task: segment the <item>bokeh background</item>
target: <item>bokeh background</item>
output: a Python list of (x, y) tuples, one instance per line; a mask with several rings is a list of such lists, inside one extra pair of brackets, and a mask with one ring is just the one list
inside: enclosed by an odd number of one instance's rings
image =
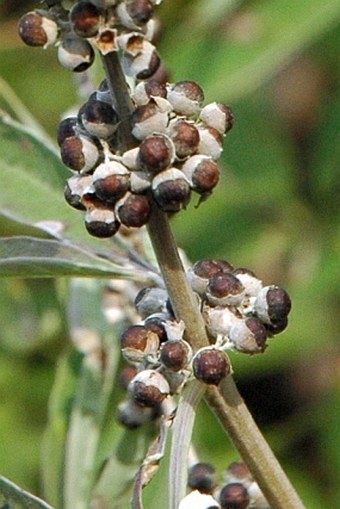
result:
[[(196, 79), (204, 89), (207, 102), (215, 100), (232, 105), (236, 124), (226, 138), (222, 161), (222, 182), (211, 198), (197, 209), (193, 204), (171, 222), (179, 243), (192, 261), (208, 256), (226, 259), (236, 266), (251, 268), (266, 284), (276, 283), (287, 289), (294, 303), (288, 329), (273, 340), (264, 355), (253, 357), (232, 355), (236, 382), (254, 416), (309, 509), (340, 508), (340, 367), (339, 326), (340, 280), (339, 276), (340, 122), (340, 0), (164, 0), (158, 11), (163, 27), (158, 47), (173, 80)], [(56, 361), (68, 341), (65, 319), (65, 281), (3, 279), (0, 285), (0, 472), (27, 489), (39, 493), (39, 466), (41, 441), (47, 417), (48, 398), (53, 384)], [(61, 114), (79, 102), (74, 77), (58, 65), (54, 49), (43, 50), (25, 48), (16, 33), (17, 21), (23, 13), (39, 5), (35, 1), (0, 0), (0, 106), (8, 110), (9, 95), (13, 91), (48, 133), (53, 137)], [(237, 456), (208, 410), (202, 406), (195, 429), (195, 442), (202, 461), (211, 461), (220, 472)], [(150, 488), (148, 498), (153, 500), (158, 488)]]

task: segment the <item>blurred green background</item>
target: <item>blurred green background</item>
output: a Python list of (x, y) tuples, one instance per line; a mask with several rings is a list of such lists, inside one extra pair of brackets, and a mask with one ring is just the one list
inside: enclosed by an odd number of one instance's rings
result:
[[(235, 114), (235, 126), (226, 138), (221, 165), (223, 181), (210, 199), (197, 208), (193, 204), (172, 222), (179, 243), (192, 261), (208, 256), (224, 258), (237, 266), (251, 268), (266, 284), (277, 283), (287, 289), (294, 303), (288, 330), (272, 341), (265, 355), (254, 357), (232, 355), (236, 381), (254, 416), (309, 509), (340, 508), (340, 406), (339, 291), (340, 101), (340, 0), (171, 0), (165, 0), (158, 10), (163, 29), (158, 47), (173, 80), (196, 79), (204, 89), (207, 103), (214, 100), (230, 104)], [(39, 494), (39, 460), (41, 440), (47, 417), (47, 401), (53, 382), (56, 361), (68, 341), (65, 323), (65, 281), (3, 279), (1, 283), (0, 308), (0, 473), (28, 489)], [(77, 103), (74, 77), (58, 65), (54, 49), (43, 50), (24, 47), (16, 33), (16, 22), (24, 12), (37, 6), (37, 2), (2, 0), (0, 4), (0, 82), (0, 107), (8, 109), (5, 81), (53, 138), (60, 115)], [(236, 455), (209, 411), (202, 406), (195, 430), (195, 443), (203, 461), (212, 461), (220, 472)], [(149, 489), (148, 501), (155, 498), (156, 487)], [(97, 66), (98, 82), (101, 69)]]

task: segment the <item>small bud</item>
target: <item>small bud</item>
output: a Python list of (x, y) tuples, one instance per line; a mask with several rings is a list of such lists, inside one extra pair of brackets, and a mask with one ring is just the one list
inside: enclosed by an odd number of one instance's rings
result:
[(257, 316), (265, 323), (269, 325), (275, 325), (277, 323), (281, 324), (284, 323), (291, 309), (291, 301), (286, 291), (278, 286), (272, 285), (271, 286), (267, 286), (261, 289), (257, 295), (254, 305), (254, 309)]
[(221, 491), (219, 496), (219, 500), (221, 505), (221, 509), (245, 509), (248, 507), (250, 499), (246, 488), (240, 483), (230, 483), (223, 487)]
[(200, 139), (198, 131), (194, 124), (188, 121), (180, 119), (176, 120), (172, 122), (171, 121), (169, 133), (172, 140), (175, 146), (176, 154), (177, 159), (183, 159), (188, 157), (192, 155), (197, 151)]
[(193, 190), (203, 195), (209, 194), (216, 186), (219, 180), (219, 170), (217, 165), (210, 157), (201, 155), (196, 155), (189, 158), (183, 165), (182, 170), (190, 183)]
[(98, 32), (102, 20), (101, 18), (101, 14), (97, 7), (90, 2), (86, 1), (81, 1), (76, 3), (72, 8), (69, 15), (73, 30), (78, 36), (82, 37), (87, 38), (95, 36)]
[(204, 155), (211, 157), (214, 160), (218, 160), (220, 157), (223, 149), (222, 146), (223, 138), (219, 131), (211, 127), (198, 126), (198, 128), (200, 139), (198, 147), (198, 153)]
[(142, 81), (137, 84), (132, 94), (132, 98), (137, 106), (145, 105), (149, 102), (151, 98), (155, 97), (159, 97), (166, 98), (166, 94), (167, 94), (165, 85), (160, 83), (157, 81), (151, 79), (147, 81)]
[(105, 238), (112, 237), (118, 231), (120, 224), (117, 220), (112, 210), (101, 208), (92, 208), (87, 210), (85, 217), (85, 226), (89, 234), (96, 237), (101, 238)]
[(64, 164), (73, 170), (82, 173), (87, 173), (94, 169), (102, 159), (103, 155), (98, 143), (90, 137), (80, 134), (65, 139), (62, 144), (60, 149), (61, 151), (61, 158)]
[(144, 225), (148, 222), (151, 212), (151, 204), (149, 198), (145, 195), (139, 194), (135, 194), (128, 192), (117, 202), (115, 209), (117, 216), (122, 224), (128, 227), (140, 227)]
[(236, 306), (240, 304), (244, 296), (244, 288), (241, 282), (231, 273), (216, 273), (210, 278), (206, 293), (206, 298), (211, 305), (232, 305)]
[(135, 299), (134, 304), (138, 313), (143, 320), (152, 314), (160, 312), (164, 309), (168, 296), (167, 292), (164, 288), (148, 287), (139, 291)]
[(169, 395), (170, 389), (167, 381), (162, 374), (154, 370), (147, 369), (137, 374), (132, 380), (129, 385), (129, 390), (135, 402), (142, 407), (153, 407), (161, 404), (164, 399)]
[(74, 72), (82, 72), (89, 68), (93, 63), (95, 55), (92, 47), (88, 41), (79, 37), (74, 34), (70, 34), (63, 39), (58, 47), (58, 58), (60, 63), (66, 68)]
[(200, 111), (202, 103), (204, 99), (204, 95), (203, 91), (199, 85), (195, 82), (191, 81), (180, 81), (168, 87), (168, 91), (167, 98), (171, 104), (174, 110), (177, 114), (182, 115), (189, 117), (195, 115)]
[(165, 133), (168, 125), (168, 115), (170, 110), (161, 109), (154, 99), (144, 106), (138, 106), (132, 115), (132, 135), (139, 140), (142, 140), (155, 132), (158, 133)]
[(183, 340), (173, 340), (171, 341), (167, 341), (163, 343), (160, 352), (160, 360), (163, 365), (167, 368), (171, 370), (176, 372), (181, 370), (185, 368), (188, 364), (190, 360), (192, 353), (191, 348), (189, 344)]
[(146, 171), (154, 174), (166, 169), (174, 160), (175, 152), (174, 146), (171, 140), (168, 136), (161, 134), (154, 134), (146, 137), (141, 143), (139, 149), (137, 161), (138, 166), (142, 171)]
[(98, 138), (107, 139), (111, 137), (116, 131), (118, 124), (118, 118), (117, 114), (110, 104), (96, 99), (89, 99), (79, 111), (79, 120), (89, 134)]
[(85, 190), (91, 183), (92, 179), (91, 175), (84, 175), (80, 176), (76, 175), (68, 179), (65, 187), (64, 194), (66, 200), (69, 205), (78, 210), (86, 210), (86, 208), (82, 202), (82, 197)]
[(154, 176), (152, 183), (152, 194), (159, 207), (166, 212), (176, 212), (186, 207), (190, 200), (190, 187), (187, 180), (181, 171), (175, 168), (170, 168)]
[(193, 490), (197, 490), (201, 493), (212, 494), (216, 485), (216, 472), (213, 466), (207, 463), (196, 463), (189, 469), (188, 476), (188, 486)]
[(236, 350), (246, 353), (252, 354), (257, 353), (262, 353), (266, 347), (266, 341), (268, 334), (265, 326), (257, 317), (251, 317), (244, 320), (239, 320), (231, 326), (228, 336), (232, 342)]
[(47, 17), (41, 15), (37, 12), (33, 11), (27, 13), (20, 19), (18, 29), (20, 37), (26, 45), (36, 47), (46, 47), (56, 42), (58, 35), (58, 26), (55, 21)]
[(122, 197), (128, 190), (130, 185), (130, 173), (122, 164), (116, 161), (111, 161), (109, 162), (105, 162), (97, 166), (93, 174), (93, 183), (97, 196), (102, 200), (109, 203), (116, 203), (118, 199)]
[(219, 103), (214, 102), (207, 105), (202, 109), (199, 118), (207, 127), (211, 127), (219, 131), (222, 135), (229, 131), (232, 128), (234, 120), (234, 116), (229, 106)]
[(177, 509), (220, 509), (220, 507), (214, 498), (210, 495), (205, 494), (201, 493), (197, 490), (193, 491), (182, 499)]
[(193, 359), (193, 374), (200, 381), (210, 385), (218, 385), (224, 377), (230, 374), (231, 370), (229, 361), (226, 355), (223, 351), (211, 346), (212, 347), (205, 347), (198, 350)]
[(77, 117), (68, 117), (64, 119), (59, 123), (59, 124), (57, 132), (57, 142), (60, 148), (65, 139), (77, 135), (78, 123)]

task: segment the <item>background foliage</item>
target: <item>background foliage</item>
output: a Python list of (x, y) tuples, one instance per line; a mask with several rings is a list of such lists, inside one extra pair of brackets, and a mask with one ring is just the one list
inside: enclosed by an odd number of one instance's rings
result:
[[(236, 381), (253, 414), (293, 481), (309, 509), (336, 507), (340, 498), (339, 365), (339, 266), (340, 116), (340, 71), (338, 53), (340, 38), (340, 0), (198, 0), (169, 2), (165, 0), (158, 11), (164, 27), (159, 49), (174, 79), (198, 80), (206, 92), (207, 101), (217, 100), (231, 104), (236, 118), (235, 126), (225, 142), (222, 183), (211, 199), (197, 209), (192, 206), (172, 222), (180, 244), (192, 260), (208, 256), (224, 258), (236, 265), (249, 267), (268, 284), (274, 282), (286, 288), (294, 300), (289, 329), (271, 344), (265, 355), (252, 358), (234, 354), (233, 361)], [(2, 278), (1, 282), (0, 309), (0, 473), (35, 493), (40, 493), (39, 464), (43, 431), (46, 424), (48, 398), (52, 387), (57, 360), (67, 347), (68, 339), (65, 324), (65, 302), (68, 280)], [(0, 107), (15, 116), (32, 123), (15, 94), (53, 139), (60, 114), (77, 103), (73, 76), (58, 65), (54, 49), (44, 51), (25, 48), (15, 33), (18, 17), (37, 3), (2, 0), (0, 4)], [(34, 158), (29, 180), (25, 172), (25, 146), (20, 154), (11, 152), (6, 129), (0, 129), (1, 175), (0, 205), (22, 218), (62, 220), (69, 212), (55, 189), (57, 179), (61, 190), (64, 170), (50, 161), (48, 154), (38, 161)], [(195, 430), (195, 442), (203, 461), (212, 461), (220, 471), (236, 456), (209, 412), (202, 407)], [(0, 236), (22, 233), (20, 224), (13, 224), (13, 215), (0, 218)], [(68, 225), (75, 238), (88, 240), (76, 212)], [(152, 499), (160, 500), (157, 489), (163, 489), (161, 480), (148, 490), (146, 507), (152, 509)], [(21, 199), (14, 202), (19, 186)]]

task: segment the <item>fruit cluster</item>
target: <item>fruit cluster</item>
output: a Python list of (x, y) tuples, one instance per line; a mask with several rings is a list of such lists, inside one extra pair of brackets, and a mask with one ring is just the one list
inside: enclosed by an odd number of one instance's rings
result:
[(225, 473), (223, 481), (220, 485), (216, 483), (216, 475), (214, 467), (207, 463), (196, 463), (189, 469), (188, 478), (188, 487), (191, 491), (188, 495), (183, 498), (179, 505), (179, 509), (270, 509), (269, 505), (258, 485), (253, 479), (246, 464), (242, 462), (234, 462), (230, 464)]
[(263, 286), (261, 281), (248, 269), (234, 269), (228, 261), (204, 259), (197, 262), (186, 272), (193, 290), (197, 295), (197, 304), (203, 314), (211, 342), (210, 345), (193, 352), (189, 343), (184, 339), (185, 331), (183, 323), (176, 322), (166, 290), (156, 287), (140, 289), (135, 300), (135, 307), (143, 322), (129, 327), (121, 336), (121, 347), (123, 356), (131, 365), (123, 370), (122, 378), (129, 395), (128, 399), (119, 406), (119, 421), (129, 427), (136, 427), (163, 412), (162, 405), (168, 396), (179, 393), (189, 378), (194, 377), (206, 384), (218, 385), (222, 379), (231, 373), (231, 366), (225, 351), (230, 349), (249, 354), (261, 353), (265, 350), (267, 338), (285, 329), (291, 305), (288, 294), (278, 286)]
[[(105, 79), (81, 107), (77, 115), (62, 119), (58, 129), (58, 141), (63, 162), (75, 173), (66, 184), (65, 197), (70, 206), (85, 211), (85, 226), (90, 234), (99, 237), (111, 237), (117, 232), (121, 224), (129, 228), (138, 228), (148, 223), (153, 203), (167, 213), (177, 212), (186, 207), (194, 190), (202, 199), (209, 196), (219, 181), (219, 171), (216, 161), (221, 156), (223, 137), (233, 126), (233, 114), (228, 106), (214, 102), (203, 107), (204, 93), (200, 86), (193, 81), (165, 82), (157, 74), (160, 60), (152, 43), (152, 34), (154, 2), (147, 0), (128, 0), (119, 2), (78, 1), (69, 12), (55, 2), (47, 11), (39, 10), (26, 14), (21, 20), (18, 30), (26, 44), (47, 46), (59, 38), (58, 53), (60, 62), (75, 71), (84, 71), (93, 59), (94, 46), (104, 55), (114, 51), (119, 55), (121, 65), (130, 86), (131, 112), (127, 118), (119, 118), (108, 83)], [(128, 123), (132, 138), (128, 151), (122, 148), (120, 128)], [(108, 33), (113, 34), (110, 47)], [(84, 47), (89, 47), (85, 58)]]

